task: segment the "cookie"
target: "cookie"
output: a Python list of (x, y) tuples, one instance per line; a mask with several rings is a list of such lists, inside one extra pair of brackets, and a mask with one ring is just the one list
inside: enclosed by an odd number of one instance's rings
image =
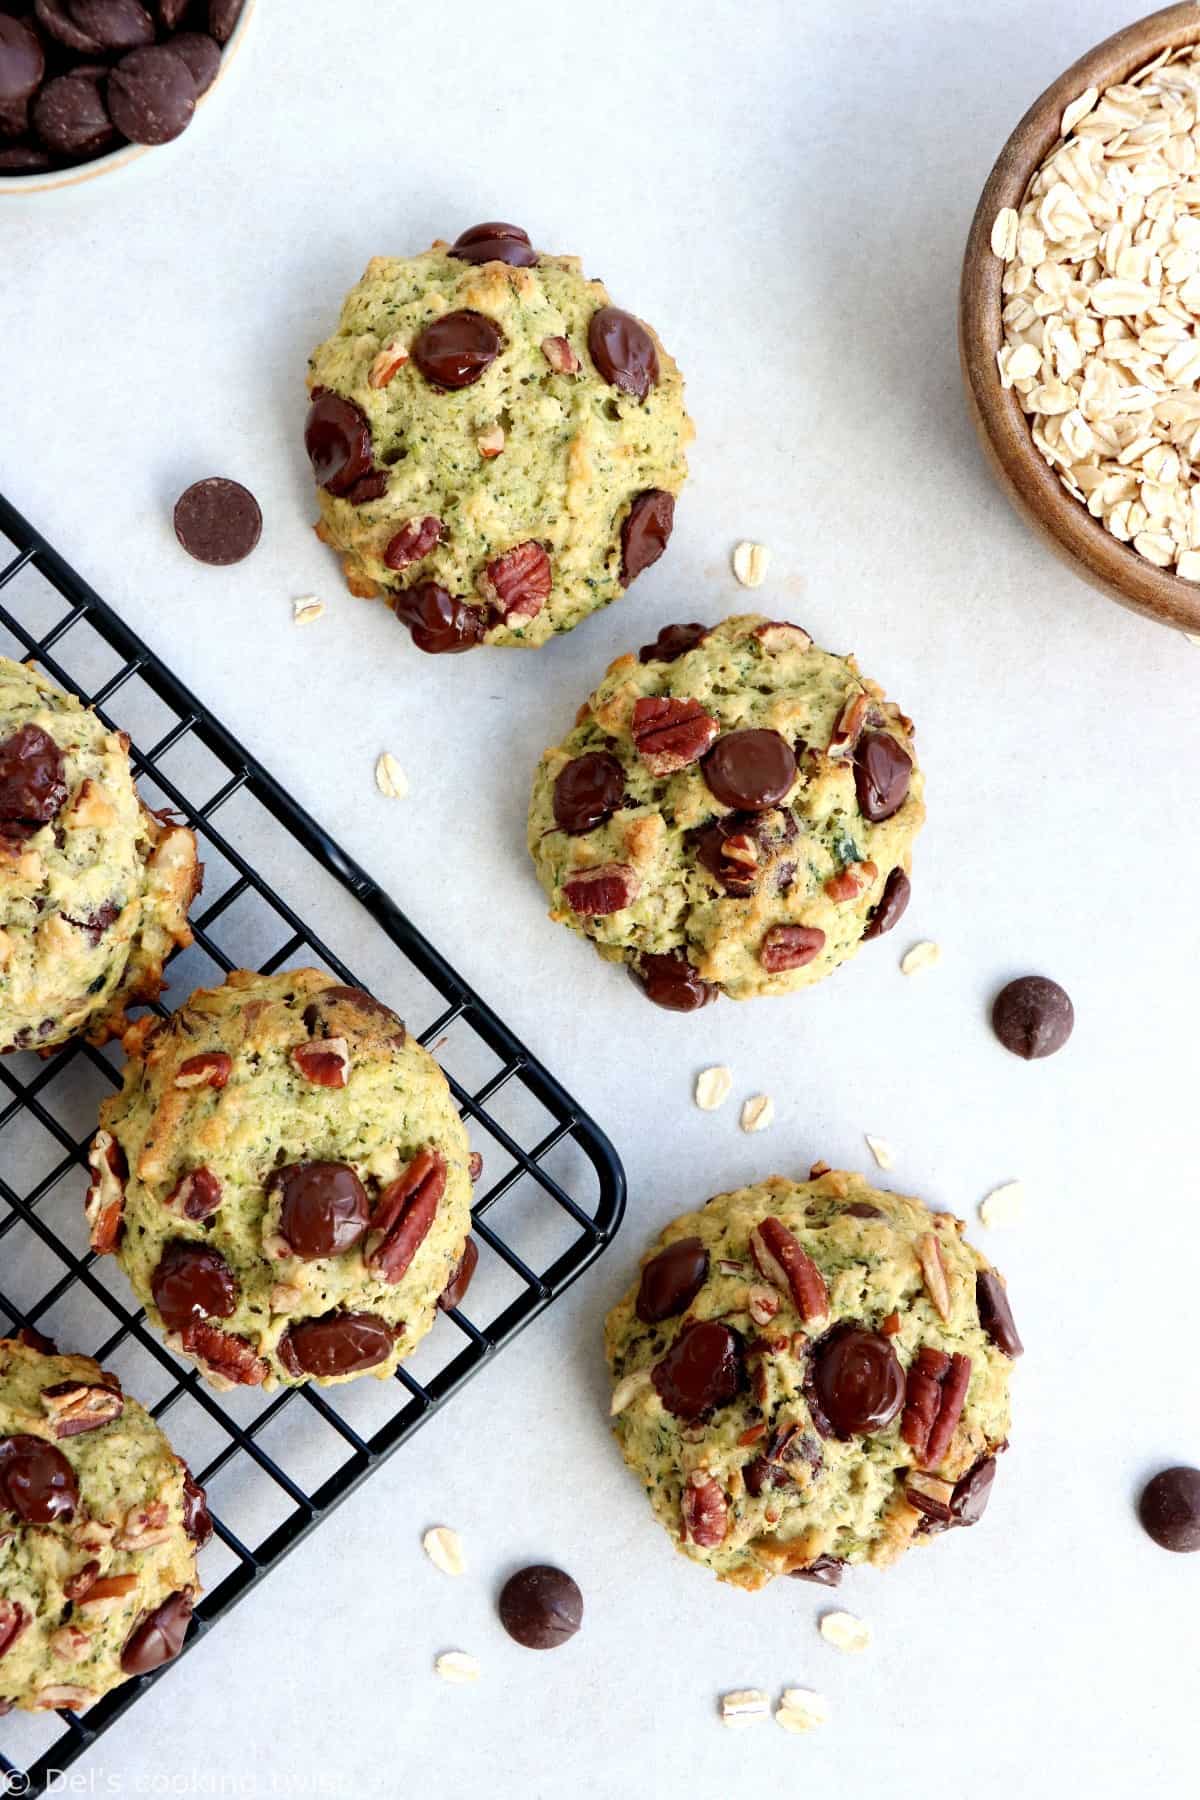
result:
[(125, 734), (110, 731), (95, 714), (30, 668), (0, 657), (0, 1051), (54, 1046), (79, 1033), (98, 1044), (122, 1030), (128, 1005), (155, 998), (162, 988), (162, 964), (176, 946), (192, 942), (186, 914), (202, 878), (192, 831), (163, 822), (141, 803), (134, 786)]
[(529, 848), (555, 920), (591, 939), (603, 958), (628, 964), (651, 1000), (687, 1012), (723, 994), (736, 999), (787, 993), (814, 983), (897, 922), (908, 902), (911, 843), (924, 818), (923, 781), (912, 749), (913, 725), (858, 669), (854, 659), (825, 652), (797, 625), (745, 614), (710, 628), (694, 624), (667, 627), (654, 643), (614, 661), (563, 743), (544, 753), (535, 778), (528, 825)]
[(306, 444), (320, 491), (319, 536), (341, 553), (350, 591), (365, 597), (384, 595), (421, 650), (435, 653), (466, 650), (483, 643), (536, 648), (615, 599), (667, 547), (693, 429), (684, 407), (680, 371), (649, 326), (612, 304), (602, 283), (584, 278), (578, 258), (538, 252), (521, 228), (492, 221), (411, 259), (375, 258), (345, 301), (338, 330), (310, 358)]
[(1002, 1281), (961, 1235), (962, 1222), (909, 1197), (874, 1190), (859, 1176), (829, 1170), (804, 1183), (778, 1177), (720, 1196), (669, 1225), (642, 1264), (640, 1280), (607, 1317), (605, 1345), (615, 1386), (611, 1408), (621, 1449), (678, 1549), (730, 1583), (754, 1590), (785, 1573), (836, 1584), (844, 1564), (889, 1564), (914, 1542), (981, 1516), (1009, 1430), (1009, 1363), (1021, 1350)]
[(116, 1255), (153, 1324), (218, 1387), (343, 1381), (365, 1371), (386, 1378), (432, 1326), (439, 1297), (448, 1286), (461, 1298), (460, 1264), (467, 1253), (471, 1190), (467, 1136), (442, 1071), (389, 1008), (311, 968), (269, 976), (237, 970), (221, 988), (198, 990), (168, 1021), (142, 1020), (124, 1038), (129, 1057), (121, 1091), (104, 1102), (90, 1156), (93, 1179), (85, 1202), (93, 1250)]
[(199, 1588), (195, 1555), (213, 1531), (203, 1493), (146, 1410), (122, 1392), (119, 1380), (87, 1356), (44, 1353), (34, 1333), (24, 1340), (0, 1339), (0, 1709), (81, 1711), (130, 1676), (147, 1673), (179, 1653)]

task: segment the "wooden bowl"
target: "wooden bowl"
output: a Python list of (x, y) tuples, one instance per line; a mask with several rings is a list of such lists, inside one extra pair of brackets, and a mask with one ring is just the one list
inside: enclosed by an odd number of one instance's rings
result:
[(989, 176), (972, 221), (962, 268), (959, 313), (959, 346), (969, 409), (991, 467), (1015, 506), (1053, 550), (1090, 583), (1125, 606), (1185, 631), (1200, 634), (1200, 586), (1154, 565), (1112, 535), (1064, 487), (1036, 447), (1017, 393), (1002, 387), (995, 357), (1003, 342), (1001, 283), (1005, 265), (991, 252), (990, 236), (997, 213), (1006, 206), (1020, 210), (1028, 183), (1059, 138), (1064, 109), (1090, 86), (1102, 90), (1126, 79), (1161, 52), (1200, 41), (1200, 3), (1172, 5), (1118, 32), (1080, 58), (1035, 101), (1006, 143)]

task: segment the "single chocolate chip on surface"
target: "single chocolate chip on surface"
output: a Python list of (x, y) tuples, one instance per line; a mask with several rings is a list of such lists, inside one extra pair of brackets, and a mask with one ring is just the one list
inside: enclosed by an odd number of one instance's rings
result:
[(569, 835), (582, 835), (605, 823), (620, 806), (625, 792), (625, 772), (620, 762), (608, 752), (593, 751), (574, 758), (562, 768), (555, 780), (552, 805), (556, 824)]
[(0, 14), (0, 108), (6, 108), (25, 101), (37, 90), (45, 71), (44, 54), (40, 40), (28, 24), (19, 19)]
[(27, 1433), (0, 1438), (0, 1518), (7, 1511), (26, 1523), (38, 1525), (68, 1522), (73, 1518), (79, 1502), (79, 1491), (74, 1469), (62, 1452), (42, 1438)]
[(741, 810), (757, 811), (778, 805), (790, 790), (796, 778), (797, 766), (793, 750), (780, 734), (770, 729), (748, 729), (724, 733), (701, 760), (705, 781), (713, 795), (725, 805)]
[(650, 1260), (642, 1270), (636, 1304), (637, 1317), (644, 1323), (657, 1323), (684, 1312), (707, 1278), (709, 1263), (708, 1252), (699, 1238), (689, 1237), (672, 1243)]
[(241, 484), (228, 478), (210, 477), (194, 483), (179, 497), (174, 509), (174, 528), (179, 543), (195, 559), (213, 566), (228, 566), (241, 561), (253, 551), (262, 536), (262, 514), (255, 496)]
[(1139, 1499), (1138, 1513), (1141, 1524), (1151, 1538), (1164, 1549), (1179, 1553), (1200, 1552), (1200, 1469), (1178, 1464), (1159, 1472), (1148, 1482)]
[(812, 1377), (814, 1423), (840, 1439), (881, 1431), (893, 1420), (904, 1402), (906, 1377), (887, 1337), (847, 1322), (831, 1330), (814, 1346)]
[(639, 574), (659, 560), (665, 551), (673, 529), (675, 499), (669, 492), (659, 489), (646, 489), (636, 496), (622, 525), (621, 536), (622, 551), (620, 577), (623, 586), (628, 586)]
[(588, 348), (596, 368), (605, 381), (642, 403), (659, 378), (659, 364), (654, 340), (641, 322), (629, 313), (610, 305), (596, 310), (588, 324)]
[(503, 349), (505, 340), (500, 328), (488, 317), (472, 309), (462, 309), (444, 314), (432, 320), (418, 335), (411, 346), (411, 359), (425, 380), (435, 388), (454, 391), (469, 387), (479, 380)]
[(184, 1239), (174, 1239), (166, 1245), (151, 1279), (153, 1298), (168, 1331), (180, 1331), (196, 1321), (230, 1316), (236, 1308), (238, 1288), (232, 1271), (220, 1252), (206, 1245)]
[(995, 1034), (1005, 1049), (1027, 1060), (1039, 1059), (1054, 1054), (1066, 1044), (1073, 1030), (1074, 1012), (1070, 997), (1058, 983), (1042, 976), (1025, 976), (1008, 983), (996, 997), (992, 1009), (992, 1023)]
[(455, 259), (475, 264), (498, 261), (514, 266), (526, 267), (535, 265), (539, 255), (531, 246), (528, 235), (521, 227), (501, 221), (489, 221), (472, 227), (459, 234), (448, 253)]
[(373, 450), (369, 423), (365, 415), (355, 403), (325, 388), (317, 388), (313, 392), (305, 426), (305, 446), (317, 482), (335, 496), (342, 496), (371, 469)]
[(196, 102), (196, 83), (186, 62), (165, 45), (154, 45), (130, 52), (113, 70), (108, 81), (108, 106), (114, 125), (131, 142), (152, 146), (164, 144), (179, 136), (191, 122)]
[(499, 1597), (498, 1607), (501, 1623), (511, 1638), (528, 1649), (543, 1649), (558, 1647), (576, 1634), (582, 1625), (583, 1601), (579, 1586), (567, 1573), (551, 1565), (532, 1565), (514, 1574), (505, 1584)]
[(639, 652), (639, 661), (644, 664), (653, 661), (673, 662), (702, 642), (706, 636), (709, 628), (696, 622), (667, 625), (662, 628), (654, 642), (642, 646)]
[(181, 32), (169, 39), (167, 47), (185, 61), (194, 79), (198, 99), (210, 89), (219, 71), (221, 59), (221, 48), (212, 37), (203, 32)]
[(106, 72), (78, 69), (48, 82), (37, 96), (32, 109), (32, 122), (37, 135), (48, 150), (60, 156), (84, 159), (100, 153), (118, 142), (118, 134), (110, 118), (105, 101)]

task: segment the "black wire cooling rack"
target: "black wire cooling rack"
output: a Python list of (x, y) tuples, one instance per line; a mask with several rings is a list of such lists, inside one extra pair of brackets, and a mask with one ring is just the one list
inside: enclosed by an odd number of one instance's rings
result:
[[(371, 989), (396, 1009), (444, 1068), (484, 1166), (473, 1211), (480, 1262), (464, 1306), (443, 1316), (393, 1381), (365, 1378), (337, 1388), (214, 1393), (149, 1331), (121, 1273), (90, 1254), (82, 1214), (87, 1152), (100, 1098), (119, 1081), (119, 1052), (72, 1044), (43, 1061), (29, 1053), (0, 1058), (0, 1334), (33, 1325), (67, 1348), (95, 1354), (152, 1411), (208, 1490), (217, 1530), (199, 1565), (206, 1593), (195, 1611), (190, 1646), (489, 1359), (558, 1297), (609, 1243), (623, 1216), (626, 1184), (619, 1160), (604, 1134), (358, 865), (283, 790), (32, 527), (0, 495), (0, 653), (32, 661), (130, 735), (140, 790), (148, 805), (175, 809), (196, 830), (207, 879), (193, 919), (195, 944), (170, 964), (170, 993), (176, 1001), (234, 968), (315, 964)], [(83, 1715), (13, 1713), (0, 1720), (0, 1792), (39, 1794), (160, 1676), (131, 1680)]]

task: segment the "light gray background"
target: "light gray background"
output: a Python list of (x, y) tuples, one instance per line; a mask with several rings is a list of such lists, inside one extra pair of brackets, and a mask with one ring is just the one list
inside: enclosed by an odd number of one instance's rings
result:
[[(1132, 1498), (1157, 1465), (1200, 1458), (1196, 1370), (1195, 1073), (1200, 649), (1094, 596), (1038, 547), (990, 484), (962, 411), (954, 343), (957, 261), (977, 192), (1007, 132), (1040, 87), (1129, 13), (1121, 0), (910, 0), (545, 3), (264, 0), (229, 84), (179, 146), (66, 198), (0, 202), (2, 487), (436, 939), (611, 1131), (631, 1179), (629, 1219), (606, 1259), (106, 1737), (84, 1770), (122, 1791), (311, 1791), (319, 1773), (340, 1793), (723, 1796), (735, 1790), (880, 1798), (1180, 1794), (1192, 1788), (1199, 1561), (1166, 1557), (1138, 1532)], [(822, 1592), (786, 1582), (756, 1598), (719, 1587), (670, 1551), (606, 1434), (599, 1328), (651, 1232), (709, 1193), (771, 1171), (865, 1162), (864, 1129), (898, 1146), (891, 1182), (966, 1215), (1002, 1179), (1028, 1183), (1027, 1223), (979, 1238), (1007, 1271), (1028, 1353), (1016, 1371), (1014, 1437), (986, 1523), (841, 1590), (876, 1633), (869, 1655), (844, 1659), (816, 1635)], [(304, 361), (372, 253), (403, 254), (494, 215), (524, 221), (538, 243), (580, 252), (618, 300), (653, 320), (685, 370), (699, 433), (670, 555), (623, 602), (541, 653), (423, 659), (385, 610), (351, 600), (310, 528), (314, 507), (301, 443)], [(677, 1017), (652, 1009), (570, 935), (550, 927), (522, 845), (529, 771), (610, 659), (673, 618), (715, 618), (746, 603), (727, 562), (742, 535), (773, 548), (765, 609), (798, 617), (831, 649), (851, 649), (917, 719), (930, 809), (904, 926), (810, 995)], [(174, 545), (168, 504), (187, 481), (218, 470), (251, 484), (267, 517), (259, 553), (227, 574), (194, 566)], [(525, 1559), (561, 1560), (584, 1587), (587, 1628), (567, 1650), (536, 1657), (507, 1642), (492, 1613), (498, 1578)], [(1051, 972), (1075, 994), (1079, 1026), (1061, 1058), (1029, 1067), (1002, 1053), (985, 1025), (988, 997), (1013, 973)], [(716, 1696), (745, 1684), (818, 1686), (834, 1713), (818, 1738), (722, 1731)], [(436, 1521), (463, 1532), (472, 1569), (453, 1583), (422, 1559), (419, 1534)], [(692, 1108), (694, 1073), (713, 1061), (733, 1067), (734, 1099), (716, 1116)], [(473, 1690), (439, 1684), (431, 1658), (449, 1646), (477, 1653), (485, 1674)], [(390, 747), (412, 779), (403, 805), (376, 796), (371, 766)], [(775, 1097), (777, 1124), (763, 1137), (739, 1133), (736, 1107), (757, 1090)], [(941, 968), (905, 981), (897, 958), (924, 935), (944, 945)], [(330, 608), (316, 627), (293, 628), (290, 600), (311, 590)]]

